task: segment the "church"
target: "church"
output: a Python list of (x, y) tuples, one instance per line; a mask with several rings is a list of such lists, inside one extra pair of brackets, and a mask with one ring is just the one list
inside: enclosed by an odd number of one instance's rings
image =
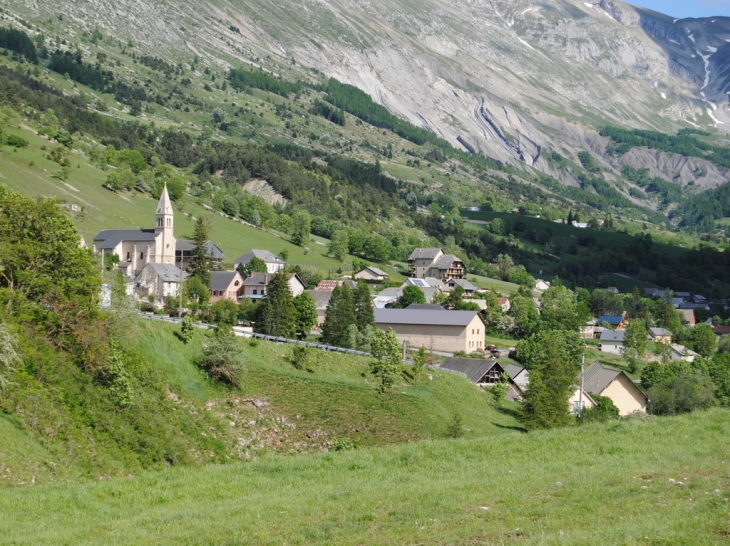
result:
[(161, 195), (156, 212), (156, 225), (154, 229), (123, 230), (104, 230), (95, 236), (93, 242), (93, 249), (96, 253), (113, 254), (119, 256), (119, 263), (117, 267), (128, 277), (136, 277), (148, 263), (175, 265), (175, 256), (178, 243), (173, 234), (173, 210), (166, 186)]

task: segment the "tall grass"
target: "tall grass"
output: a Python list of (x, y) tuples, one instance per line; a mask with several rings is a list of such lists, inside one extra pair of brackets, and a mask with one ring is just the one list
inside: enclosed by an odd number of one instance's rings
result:
[(730, 535), (730, 490), (727, 440), (730, 428), (727, 409), (673, 418), (658, 418), (646, 423), (632, 421), (526, 434), (513, 433), (496, 438), (429, 441), (408, 445), (288, 458), (278, 456), (254, 463), (161, 471), (128, 480), (7, 491), (0, 499), (0, 537), (14, 544), (379, 544), (508, 544), (723, 544)]

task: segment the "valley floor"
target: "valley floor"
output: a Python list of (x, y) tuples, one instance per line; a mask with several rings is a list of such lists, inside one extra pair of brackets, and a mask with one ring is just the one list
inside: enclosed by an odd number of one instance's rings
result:
[(4, 491), (0, 499), (0, 535), (3, 543), (18, 544), (460, 544), (722, 544), (730, 537), (730, 460), (726, 446), (730, 431), (730, 411), (715, 410), (671, 418), (653, 418), (648, 422), (626, 421), (528, 434), (515, 433), (473, 439), (426, 441), (405, 445), (293, 457), (275, 455), (253, 463), (171, 469), (108, 482), (48, 486)]

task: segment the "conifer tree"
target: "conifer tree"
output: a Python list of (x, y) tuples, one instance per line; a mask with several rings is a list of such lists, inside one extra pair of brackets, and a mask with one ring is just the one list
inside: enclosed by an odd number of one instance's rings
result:
[(194, 244), (190, 261), (190, 276), (198, 278), (206, 287), (210, 288), (211, 283), (210, 266), (210, 260), (207, 245), (209, 237), (208, 232), (208, 224), (204, 218), (197, 217), (193, 238)]
[(278, 271), (271, 279), (267, 288), (267, 294), (262, 303), (255, 326), (255, 331), (263, 334), (290, 338), (294, 336), (296, 325), (296, 311), (293, 300), (293, 296), (284, 271)]
[(350, 342), (349, 335), (349, 326), (356, 323), (356, 318), (354, 306), (354, 296), (353, 292), (348, 285), (344, 284), (334, 289), (325, 313), (325, 319), (322, 331), (322, 341), (328, 344), (343, 347), (348, 347)]
[(354, 310), (356, 318), (356, 325), (361, 333), (369, 326), (375, 327), (374, 313), (370, 290), (366, 283), (360, 279), (354, 292)]

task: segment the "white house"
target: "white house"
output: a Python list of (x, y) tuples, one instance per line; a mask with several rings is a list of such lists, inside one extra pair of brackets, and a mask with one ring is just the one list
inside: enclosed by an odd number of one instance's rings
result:
[(241, 263), (246, 267), (253, 258), (257, 258), (263, 261), (266, 265), (267, 273), (273, 274), (280, 270), (284, 269), (286, 262), (284, 261), (267, 250), (252, 249), (234, 260), (234, 268), (237, 268)]
[(537, 279), (535, 283), (535, 289), (540, 291), (544, 291), (550, 288), (551, 287), (551, 283), (542, 279)]
[(601, 351), (614, 354), (623, 354), (625, 335), (625, 330), (619, 330), (615, 331), (606, 329), (601, 334), (600, 341), (601, 347)]

